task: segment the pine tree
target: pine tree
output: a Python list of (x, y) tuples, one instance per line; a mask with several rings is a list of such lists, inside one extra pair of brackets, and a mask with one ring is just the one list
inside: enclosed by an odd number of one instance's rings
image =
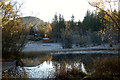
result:
[(69, 21), (71, 29), (74, 29), (75, 25), (74, 19), (74, 15), (73, 14), (70, 21)]
[(54, 37), (52, 37), (56, 40), (55, 41), (59, 42), (61, 39), (61, 34), (63, 29), (64, 31), (65, 27), (65, 23), (64, 18), (60, 13), (59, 15), (59, 19), (57, 15), (55, 15), (52, 23), (52, 32)]

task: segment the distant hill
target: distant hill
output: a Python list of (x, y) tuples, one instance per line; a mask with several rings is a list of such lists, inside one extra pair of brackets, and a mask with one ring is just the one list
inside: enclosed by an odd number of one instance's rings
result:
[(26, 27), (30, 25), (31, 23), (33, 27), (34, 26), (35, 31), (36, 30), (40, 29), (40, 26), (42, 28), (43, 27), (47, 27), (48, 23), (43, 21), (43, 20), (40, 19), (36, 17), (30, 16), (25, 16), (27, 17), (22, 17), (22, 22), (24, 27)]
[(42, 20), (36, 17), (30, 16), (26, 16), (28, 17), (24, 17), (22, 18), (23, 26), (25, 26), (25, 27), (29, 25), (30, 22), (33, 26), (36, 25), (41, 24), (39, 23), (44, 22)]

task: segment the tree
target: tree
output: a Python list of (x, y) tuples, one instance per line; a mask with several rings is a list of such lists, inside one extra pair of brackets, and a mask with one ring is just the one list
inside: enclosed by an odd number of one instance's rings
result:
[[(58, 18), (57, 14), (55, 14), (53, 20), (52, 24), (51, 22), (52, 28), (52, 37), (55, 42), (57, 42), (57, 38), (58, 32), (57, 34), (58, 28), (57, 29), (58, 23)], [(56, 34), (55, 35), (55, 33), (56, 33)]]
[(83, 22), (84, 30), (87, 31), (89, 30), (90, 16), (90, 11), (87, 11), (86, 16), (84, 18)]
[(79, 27), (82, 27), (82, 22), (79, 20), (77, 23), (78, 28)]
[(20, 15), (17, 15), (17, 12), (20, 11), (15, 9), (15, 5), (12, 5), (11, 1), (10, 3), (8, 3), (2, 2), (0, 5), (2, 9), (2, 17), (3, 15), (2, 20), (2, 54), (3, 58), (7, 58), (7, 59), (11, 58), (14, 59), (18, 59), (20, 56), (20, 52), (21, 52), (25, 42), (26, 36), (24, 36), (28, 34), (25, 32), (25, 28), (23, 28), (21, 20), (23, 19), (18, 16)]
[(59, 23), (58, 21), (60, 29), (65, 29), (65, 23), (63, 15), (62, 17), (61, 14), (59, 14)]
[(71, 29), (74, 29), (75, 25), (74, 20), (74, 16), (73, 14), (70, 21), (69, 21)]
[(72, 30), (68, 29), (64, 29), (66, 30), (62, 30), (62, 34), (61, 35), (62, 39), (61, 44), (62, 42), (62, 47), (65, 48), (72, 48), (73, 41)]
[(100, 12), (100, 14), (95, 13), (97, 12), (93, 12), (87, 11), (85, 18), (84, 16), (83, 25), (83, 29), (85, 33), (84, 32), (84, 36), (88, 37), (86, 38), (88, 41), (87, 40), (87, 44), (101, 44), (101, 36), (100, 36), (97, 34), (98, 32), (99, 31), (103, 29), (104, 29), (105, 24), (104, 26), (103, 23), (103, 18), (101, 23), (100, 18), (100, 16), (102, 16), (101, 19), (103, 16)]
[[(91, 6), (96, 7), (96, 12), (102, 12), (104, 14), (104, 18), (106, 23), (106, 25), (104, 29), (105, 30), (100, 31), (106, 35), (108, 32), (109, 37), (108, 35), (109, 41), (109, 43), (112, 44), (112, 34), (111, 33), (113, 32), (118, 33), (118, 43), (120, 43), (120, 16), (119, 18), (120, 14), (120, 11), (119, 10), (117, 11), (116, 12), (116, 8), (112, 8), (116, 6), (115, 4), (114, 6), (111, 4), (114, 4), (118, 2), (114, 0), (110, 1), (112, 0), (105, 0), (107, 1), (103, 0), (100, 0), (96, 2), (89, 2), (89, 3)], [(106, 5), (109, 5), (109, 7), (106, 7)]]
[(89, 11), (87, 11), (86, 16), (84, 18), (83, 22), (84, 30), (87, 31), (90, 29), (92, 31), (99, 31), (101, 28), (101, 24), (103, 23), (100, 23), (100, 21), (97, 15), (98, 14), (92, 13)]
[(59, 19), (57, 15), (55, 15), (53, 20), (54, 20), (52, 23), (52, 33), (54, 34), (52, 34), (58, 43), (59, 42), (61, 41), (61, 34), (63, 29), (64, 31), (65, 27), (65, 22), (63, 17), (60, 13), (59, 15)]
[(35, 33), (33, 26), (32, 28), (31, 26), (29, 35), (34, 35)]

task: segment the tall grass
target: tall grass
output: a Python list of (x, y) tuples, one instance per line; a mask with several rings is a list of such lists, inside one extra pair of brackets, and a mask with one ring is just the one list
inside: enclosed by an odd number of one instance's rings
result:
[(96, 78), (101, 78), (99, 79), (107, 78), (114, 79), (118, 79), (119, 78), (120, 80), (120, 61), (119, 57), (116, 57), (112, 58), (105, 58), (102, 60), (103, 59), (99, 59), (95, 61), (94, 60), (94, 65), (95, 71), (92, 76)]
[(23, 69), (25, 68), (23, 68), (19, 66), (20, 67), (16, 67), (10, 70), (5, 70), (7, 71), (2, 72), (2, 80), (16, 80), (17, 78), (21, 79), (26, 78), (28, 78), (28, 76), (25, 70)]
[(120, 80), (120, 61), (119, 57), (107, 57), (103, 59), (98, 58), (100, 59), (98, 59), (93, 61), (93, 64), (94, 70), (91, 74), (87, 74), (81, 71), (80, 66), (78, 67), (76, 67), (72, 64), (71, 63), (72, 67), (70, 69), (66, 67), (68, 65), (65, 63), (64, 62), (62, 66), (57, 66), (55, 75), (56, 77), (56, 79), (65, 80), (67, 79), (72, 80), (99, 80), (97, 79), (101, 80), (105, 80), (109, 79), (116, 80)]
[(54, 79), (61, 80), (76, 80), (83, 79), (86, 75), (87, 77), (87, 74), (81, 71), (81, 64), (77, 66), (73, 63), (74, 64), (68, 64), (65, 62), (64, 61), (62, 65), (56, 65), (56, 70), (55, 74), (56, 78)]

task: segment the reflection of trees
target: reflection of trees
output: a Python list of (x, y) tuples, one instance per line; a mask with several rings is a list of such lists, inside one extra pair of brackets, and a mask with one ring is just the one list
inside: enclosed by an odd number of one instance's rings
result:
[(64, 54), (60, 55), (55, 55), (51, 56), (53, 57), (52, 61), (54, 62), (58, 62), (57, 63), (62, 65), (63, 61), (64, 62), (68, 64), (72, 64), (70, 63), (74, 64), (72, 63), (78, 63), (83, 62), (84, 65), (86, 70), (88, 71), (86, 72), (90, 72), (93, 71), (94, 67), (93, 68), (94, 64), (93, 66), (93, 60), (97, 60), (98, 58), (103, 59), (106, 57), (115, 57), (116, 55), (100, 54), (75, 54), (71, 55), (73, 54), (69, 54), (65, 55), (67, 54)]

